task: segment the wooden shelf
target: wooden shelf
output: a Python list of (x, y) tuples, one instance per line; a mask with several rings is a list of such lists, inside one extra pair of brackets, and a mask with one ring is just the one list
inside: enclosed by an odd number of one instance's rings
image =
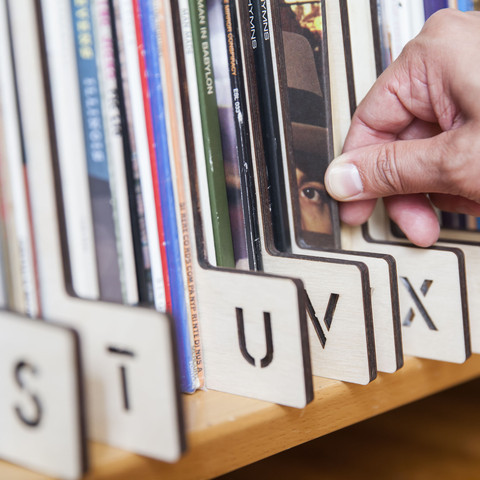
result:
[[(201, 392), (183, 398), (188, 429), (189, 450), (178, 463), (170, 465), (96, 443), (91, 443), (91, 470), (85, 480), (128, 480), (135, 478), (150, 480), (161, 478), (176, 479), (206, 479), (215, 477), (342, 428), (480, 376), (480, 355), (475, 355), (463, 365), (458, 365), (407, 357), (404, 367), (394, 375), (380, 374), (376, 380), (367, 386), (355, 385), (314, 377), (315, 399), (307, 408), (299, 410), (213, 391)], [(0, 462), (0, 477), (12, 480), (43, 480), (47, 477), (31, 473), (9, 464)]]
[(223, 480), (263, 479), (265, 478), (315, 480), (319, 478), (331, 480), (352, 480), (393, 479), (430, 480), (478, 479), (480, 470), (480, 417), (478, 413), (478, 399), (480, 395), (480, 380), (476, 379), (455, 387), (358, 423), (239, 469), (217, 478)]

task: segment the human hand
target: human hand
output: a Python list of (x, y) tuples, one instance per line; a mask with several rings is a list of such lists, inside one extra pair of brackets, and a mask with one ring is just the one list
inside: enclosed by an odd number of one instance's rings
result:
[(344, 147), (344, 153), (331, 163), (325, 175), (325, 186), (332, 197), (344, 203), (340, 203), (340, 217), (346, 224), (357, 225), (364, 223), (372, 213), (377, 198), (384, 197), (385, 206), (390, 216), (412, 242), (420, 246), (430, 246), (438, 239), (439, 225), (432, 204), (442, 210), (480, 216), (480, 12), (464, 12), (449, 9), (439, 11), (430, 17), (419, 35), (407, 44), (400, 56), (380, 77), (356, 110)]

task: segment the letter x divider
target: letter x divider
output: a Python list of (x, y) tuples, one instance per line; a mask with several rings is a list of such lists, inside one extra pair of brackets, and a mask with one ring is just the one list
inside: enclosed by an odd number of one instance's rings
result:
[[(480, 276), (478, 272), (480, 268), (480, 233), (476, 232), (442, 228), (440, 232), (440, 237), (435, 246), (440, 247), (453, 248), (461, 251), (465, 258), (465, 271), (466, 277), (465, 281), (466, 289), (468, 293), (467, 298), (472, 353), (480, 353), (480, 294)], [(384, 227), (383, 231), (375, 227), (376, 224), (371, 225), (370, 232), (371, 236), (378, 240), (382, 239), (391, 241), (405, 243), (409, 246), (410, 242), (405, 238), (400, 238), (394, 235), (391, 228), (391, 224), (383, 209), (381, 211), (383, 215), (383, 223), (379, 223)], [(378, 216), (381, 213), (377, 211)]]
[(385, 233), (389, 226), (389, 219), (380, 201), (367, 225), (362, 228), (351, 228), (350, 233), (352, 242), (358, 249), (371, 250), (392, 255), (396, 258), (399, 278), (400, 308), (404, 354), (457, 363), (463, 362), (471, 355), (469, 317), (466, 277), (466, 257), (461, 248), (453, 248), (453, 245), (445, 246), (436, 246), (425, 249), (389, 239)]

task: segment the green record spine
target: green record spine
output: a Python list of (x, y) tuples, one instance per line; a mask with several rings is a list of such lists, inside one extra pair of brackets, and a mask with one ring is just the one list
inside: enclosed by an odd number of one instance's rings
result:
[(228, 205), (224, 165), (217, 105), (212, 64), (206, 4), (205, 0), (189, 0), (192, 36), (197, 76), (202, 127), (209, 192), (217, 265), (225, 267), (235, 267), (233, 244)]

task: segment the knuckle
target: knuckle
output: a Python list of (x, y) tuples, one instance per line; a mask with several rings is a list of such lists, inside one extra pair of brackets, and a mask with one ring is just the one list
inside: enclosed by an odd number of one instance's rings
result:
[(463, 37), (463, 33), (465, 29), (465, 15), (461, 12), (455, 9), (441, 9), (430, 16), (425, 23), (420, 34), (416, 37), (415, 42), (422, 46), (424, 52), (430, 55), (434, 53), (441, 55), (455, 47), (456, 42), (452, 42), (451, 38), (460, 35)]
[(395, 143), (383, 145), (380, 149), (374, 163), (374, 167), (372, 173), (372, 178), (368, 179), (368, 182), (375, 185), (377, 189), (385, 195), (404, 192), (404, 188), (397, 161), (397, 148)]
[(426, 22), (425, 25), (426, 28), (439, 28), (443, 29), (444, 27), (449, 26), (458, 18), (459, 18), (458, 11), (454, 9), (439, 9), (429, 17)]
[(421, 49), (422, 45), (422, 41), (421, 43), (417, 38), (413, 38), (407, 42), (403, 48), (401, 55), (405, 57), (409, 58), (417, 54), (417, 52)]
[(449, 141), (445, 142), (438, 165), (444, 186), (458, 194), (465, 193), (465, 189), (469, 189), (469, 185), (474, 186), (475, 193), (478, 197), (478, 191), (477, 180), (480, 174), (480, 166), (477, 160), (480, 149), (480, 137), (476, 134), (472, 135), (469, 131), (463, 131), (463, 129), (459, 129), (450, 136)]

